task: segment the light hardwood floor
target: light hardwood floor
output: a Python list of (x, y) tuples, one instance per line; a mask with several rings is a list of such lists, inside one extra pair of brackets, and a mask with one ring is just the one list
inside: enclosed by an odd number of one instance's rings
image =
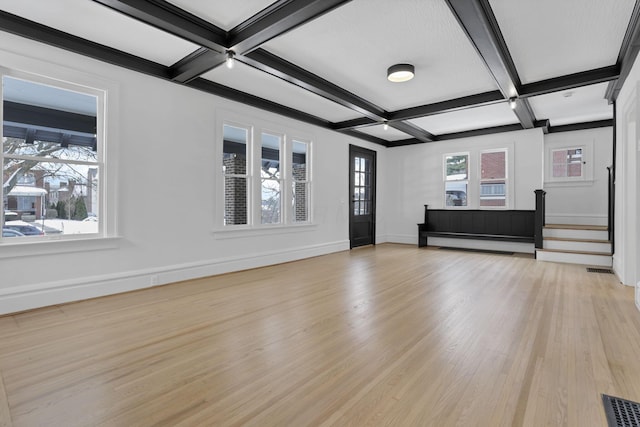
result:
[(386, 244), (285, 264), (0, 317), (0, 426), (151, 426), (297, 426), (318, 425), (355, 426), (606, 426), (600, 394), (605, 393), (640, 402), (640, 314), (633, 303), (633, 289), (621, 286), (613, 275), (586, 272), (583, 266), (537, 262), (530, 258), (424, 249), (404, 245)]

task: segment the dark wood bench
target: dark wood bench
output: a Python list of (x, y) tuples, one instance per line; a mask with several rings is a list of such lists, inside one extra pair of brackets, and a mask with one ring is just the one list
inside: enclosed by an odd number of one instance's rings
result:
[(420, 247), (427, 246), (429, 237), (440, 237), (464, 239), (475, 239), (525, 243), (534, 243), (535, 217), (535, 210), (473, 210), (451, 209), (428, 209), (428, 205), (425, 205), (425, 216), (424, 223), (418, 224), (419, 232), (419, 238), (418, 243)]

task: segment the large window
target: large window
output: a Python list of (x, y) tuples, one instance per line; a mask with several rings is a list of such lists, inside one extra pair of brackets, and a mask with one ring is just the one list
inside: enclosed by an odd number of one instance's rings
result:
[(568, 149), (552, 150), (552, 178), (581, 178), (583, 175), (583, 152), (584, 150), (581, 146)]
[(469, 176), (469, 153), (462, 154), (445, 155), (445, 206), (449, 207), (458, 206), (467, 206), (467, 199)]
[(245, 124), (226, 122), (223, 125), (223, 152), (222, 156), (224, 188), (222, 192), (224, 199), (224, 226), (243, 226), (247, 228), (306, 223), (310, 222), (310, 202), (311, 192), (310, 155), (311, 142), (298, 138), (291, 138), (286, 133), (260, 129), (256, 126)]
[(3, 207), (0, 217), (3, 227), (3, 241), (16, 238), (25, 239), (85, 235), (102, 233), (103, 191), (102, 178), (103, 174), (102, 151), (102, 127), (100, 123), (104, 98), (103, 92), (85, 87), (20, 73), (6, 72), (2, 77), (2, 100), (3, 104), (2, 149), (0, 160), (3, 166), (3, 174), (1, 194)]
[(502, 150), (500, 151), (481, 152), (480, 157), (480, 207), (506, 207), (507, 174), (506, 151)]

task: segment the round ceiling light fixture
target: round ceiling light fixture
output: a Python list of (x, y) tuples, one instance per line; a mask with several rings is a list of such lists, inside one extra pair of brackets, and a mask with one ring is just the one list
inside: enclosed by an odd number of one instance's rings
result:
[(389, 81), (394, 82), (403, 82), (411, 80), (415, 74), (415, 69), (413, 65), (409, 64), (397, 64), (388, 68), (387, 73), (387, 77)]

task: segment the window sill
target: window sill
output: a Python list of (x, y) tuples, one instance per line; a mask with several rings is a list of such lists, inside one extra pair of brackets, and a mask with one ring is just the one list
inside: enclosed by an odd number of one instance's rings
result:
[(121, 237), (93, 237), (88, 237), (61, 239), (30, 239), (16, 242), (4, 240), (0, 245), (0, 259), (27, 257), (39, 255), (55, 255), (65, 253), (84, 252), (111, 249), (117, 249)]
[(270, 235), (290, 233), (295, 233), (313, 230), (317, 228), (317, 225), (312, 223), (303, 223), (305, 224), (293, 225), (261, 226), (262, 227), (235, 226), (230, 226), (227, 228), (214, 230), (213, 232), (215, 239), (228, 239)]
[(586, 179), (587, 180), (577, 180), (555, 181), (544, 181), (544, 187), (564, 187), (587, 186), (591, 186), (594, 184), (594, 180), (590, 180)]

